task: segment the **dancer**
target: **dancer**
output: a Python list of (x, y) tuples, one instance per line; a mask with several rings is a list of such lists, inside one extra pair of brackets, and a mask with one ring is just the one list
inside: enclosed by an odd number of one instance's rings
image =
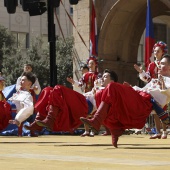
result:
[[(94, 99), (94, 95), (89, 93), (85, 96), (73, 90), (63, 86), (57, 85), (54, 88), (50, 87), (43, 89), (36, 104), (35, 103), (35, 108), (38, 112), (34, 122), (29, 126), (23, 126), (27, 129), (33, 131), (41, 131), (43, 127), (45, 127), (50, 130), (55, 131), (69, 131), (71, 132), (80, 126), (83, 123), (80, 121), (80, 117), (82, 116), (86, 117), (92, 110), (91, 105), (93, 105), (93, 108), (100, 103)], [(104, 72), (102, 80), (103, 80), (103, 86), (105, 86), (112, 81), (117, 81), (117, 74), (114, 72), (107, 70)], [(98, 90), (95, 95), (96, 97), (98, 94)]]
[[(30, 73), (24, 73), (21, 79), (21, 83), (20, 83), (22, 88), (17, 92), (13, 94), (13, 96), (6, 101), (0, 101), (0, 111), (1, 115), (0, 124), (0, 130), (3, 130), (9, 124), (7, 123), (16, 124), (18, 127), (24, 121), (31, 115), (33, 114), (34, 107), (33, 104), (33, 99), (29, 91), (29, 89), (34, 83), (36, 78), (33, 74), (29, 72)], [(15, 120), (10, 120), (11, 118), (11, 111), (13, 107), (15, 107), (17, 114), (15, 118)]]
[[(101, 103), (94, 116), (91, 120), (83, 117), (80, 118), (83, 123), (89, 126), (93, 127), (93, 130), (98, 131), (101, 124), (105, 125), (110, 129), (112, 136), (112, 143), (114, 147), (117, 147), (117, 143), (120, 135), (121, 136), (125, 129), (136, 128), (141, 129), (145, 125), (146, 119), (149, 115), (153, 109), (156, 109), (155, 105), (159, 108), (161, 108), (157, 105), (165, 106), (170, 100), (169, 92), (170, 90), (170, 55), (165, 55), (161, 61), (160, 66), (158, 72), (160, 75), (159, 79), (153, 79), (142, 89), (136, 88), (136, 91), (130, 86), (126, 83), (122, 84), (116, 83), (110, 83), (103, 91), (101, 95)], [(164, 119), (169, 123), (168, 118)], [(155, 111), (159, 112), (159, 109), (155, 110)]]
[(24, 72), (21, 78), (20, 84), (21, 86), (20, 90), (13, 94), (13, 96), (9, 98), (7, 102), (12, 105), (14, 105), (16, 106), (16, 110), (17, 114), (14, 120), (9, 120), (9, 123), (12, 124), (17, 124), (15, 125), (20, 126), (22, 122), (26, 120), (29, 116), (33, 114), (34, 108), (33, 102), (33, 98), (29, 91), (31, 86), (35, 83), (36, 77), (33, 73), (29, 72)]
[[(166, 54), (167, 54), (168, 51), (167, 44), (162, 41), (159, 41), (154, 45), (153, 50), (154, 58), (155, 58), (154, 62), (151, 62), (148, 67), (146, 72), (140, 68), (140, 67), (135, 64), (134, 67), (139, 73), (139, 76), (141, 80), (147, 83), (153, 78), (158, 78), (158, 68), (163, 55)], [(154, 139), (158, 138), (158, 139), (162, 138), (163, 139), (167, 139), (166, 125), (161, 123), (160, 121), (160, 120), (155, 111), (152, 111), (153, 117), (154, 115), (154, 120), (156, 128), (156, 134), (150, 137), (150, 139)], [(163, 129), (162, 136), (161, 133), (161, 124)], [(164, 110), (168, 109), (167, 108), (167, 106), (165, 106)]]
[[(35, 82), (30, 88), (30, 91), (33, 97), (34, 104), (36, 101), (36, 95), (39, 95), (41, 91), (41, 89), (37, 76)], [(31, 64), (27, 63), (28, 64), (24, 64), (23, 73), (22, 74), (26, 72), (32, 72), (33, 70), (33, 66)], [(21, 87), (20, 83), (22, 75), (19, 77), (18, 78), (16, 84), (16, 91), (18, 91)]]
[(9, 119), (11, 119), (11, 115), (10, 108), (9, 104), (6, 102), (6, 99), (2, 91), (3, 91), (3, 90), (5, 86), (5, 80), (2, 76), (0, 72), (0, 131), (7, 127)]
[[(103, 89), (111, 82), (116, 82), (118, 81), (118, 77), (116, 73), (112, 71), (110, 71), (107, 69), (105, 69), (103, 73), (103, 74), (102, 78), (95, 81), (94, 83), (95, 85), (91, 92), (88, 92), (83, 94), (87, 99), (92, 98), (93, 98), (92, 103), (94, 103), (95, 108), (94, 106), (93, 112), (94, 114), (95, 112), (99, 104), (100, 103), (97, 103), (97, 107), (96, 106), (96, 96), (98, 95), (98, 91), (102, 90)], [(89, 134), (89, 126), (86, 126), (86, 124), (83, 126), (85, 127), (85, 131), (81, 136), (81, 137), (90, 136), (90, 137), (95, 136), (91, 134), (91, 131)], [(102, 133), (103, 136), (109, 135), (110, 133), (109, 128), (108, 130), (105, 126), (106, 132)], [(93, 113), (92, 115), (91, 117), (93, 117)]]
[(81, 79), (80, 79), (78, 83), (74, 80), (71, 78), (67, 78), (67, 82), (68, 81), (74, 85), (75, 86), (81, 87), (85, 86), (84, 89), (83, 93), (84, 91), (85, 93), (91, 91), (94, 86), (94, 82), (97, 78), (98, 73), (97, 72), (97, 61), (96, 57), (92, 56), (94, 57), (89, 57), (89, 59), (87, 61), (88, 66), (89, 70), (88, 72), (84, 73)]
[[(87, 65), (89, 69), (87, 72), (87, 67), (83, 67), (83, 71), (85, 68), (86, 72), (82, 72), (82, 77), (79, 81), (78, 83), (77, 81), (72, 79), (73, 78), (67, 78), (67, 82), (68, 81), (74, 86), (76, 86), (82, 88), (83, 92), (85, 93), (89, 92), (93, 89), (94, 85), (94, 81), (97, 80), (97, 74), (98, 76), (97, 69), (97, 60), (95, 56), (91, 56), (87, 61)], [(91, 137), (94, 137), (94, 132), (84, 125), (85, 127), (85, 132), (91, 131), (87, 134)], [(84, 133), (80, 136), (84, 137)], [(86, 132), (85, 134), (86, 137)]]

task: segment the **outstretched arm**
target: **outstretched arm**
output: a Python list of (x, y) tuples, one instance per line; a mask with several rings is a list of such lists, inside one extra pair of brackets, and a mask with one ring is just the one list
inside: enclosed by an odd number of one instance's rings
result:
[(70, 77), (67, 77), (67, 81), (71, 83), (72, 84), (74, 84), (75, 81)]
[(140, 73), (144, 72), (143, 71), (142, 67), (140, 67), (136, 64), (134, 64), (134, 68)]

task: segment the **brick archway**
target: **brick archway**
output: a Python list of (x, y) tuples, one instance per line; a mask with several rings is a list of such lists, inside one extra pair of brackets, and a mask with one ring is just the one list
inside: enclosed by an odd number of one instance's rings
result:
[[(101, 60), (100, 65), (100, 69), (109, 68), (114, 70), (118, 73), (120, 82), (127, 81), (133, 84), (136, 84), (136, 78), (137, 74), (132, 65), (137, 62), (137, 56), (138, 48), (140, 40), (145, 28), (146, 12), (146, 0), (139, 0), (141, 1), (131, 0), (130, 2), (126, 0), (120, 0), (115, 2), (107, 0), (107, 4), (106, 2), (103, 4), (98, 1), (97, 6), (97, 10), (101, 9), (97, 13), (97, 17), (99, 21), (98, 28), (100, 29), (99, 33), (98, 48), (99, 57)], [(166, 0), (166, 4), (162, 1), (155, 0), (151, 0), (152, 12), (152, 16), (155, 17), (162, 15), (166, 15), (165, 12), (169, 10), (167, 4), (168, 4)]]

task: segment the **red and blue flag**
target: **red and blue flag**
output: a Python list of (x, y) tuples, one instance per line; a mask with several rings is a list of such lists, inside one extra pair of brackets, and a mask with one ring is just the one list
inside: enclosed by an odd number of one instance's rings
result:
[(155, 43), (154, 34), (154, 29), (153, 24), (152, 17), (151, 13), (150, 0), (147, 0), (147, 8), (146, 23), (146, 28), (145, 43), (145, 67), (146, 69), (151, 61), (151, 59), (150, 59), (152, 55), (153, 47)]
[(92, 0), (92, 4), (91, 19), (90, 17), (91, 22), (90, 37), (90, 56), (97, 56), (97, 50), (98, 52), (97, 47), (98, 40), (97, 33), (97, 27), (96, 14), (94, 4), (94, 0)]

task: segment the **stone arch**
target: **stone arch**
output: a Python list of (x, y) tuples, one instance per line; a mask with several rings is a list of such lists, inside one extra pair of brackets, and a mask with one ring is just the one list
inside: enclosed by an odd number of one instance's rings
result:
[[(142, 35), (145, 29), (146, 13), (146, 0), (142, 0), (138, 1), (134, 0), (120, 0), (115, 3), (110, 1), (103, 7), (102, 11), (105, 15), (105, 18), (103, 17), (104, 15), (100, 14), (103, 21), (101, 22), (99, 34), (98, 45), (98, 54), (100, 61), (100, 70), (107, 68), (114, 69), (118, 73), (120, 82), (127, 81), (133, 84), (136, 84), (136, 78), (137, 74), (132, 65), (137, 62), (137, 58), (138, 48), (140, 41)], [(159, 16), (163, 15), (167, 15), (167, 11), (169, 10), (168, 5), (167, 0), (161, 1), (155, 0), (151, 0), (152, 14), (153, 18)], [(106, 11), (110, 11), (107, 13), (106, 15)], [(167, 3), (165, 5), (164, 1)]]

